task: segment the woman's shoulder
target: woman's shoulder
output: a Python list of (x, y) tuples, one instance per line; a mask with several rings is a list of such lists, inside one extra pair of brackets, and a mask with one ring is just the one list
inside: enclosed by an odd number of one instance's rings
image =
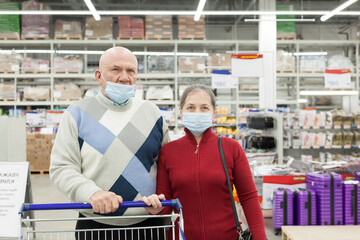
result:
[(179, 146), (183, 145), (183, 144), (185, 140), (185, 136), (184, 136), (180, 138), (169, 142), (167, 143), (163, 146), (162, 146), (161, 150), (165, 149), (170, 150), (168, 149), (179, 148)]

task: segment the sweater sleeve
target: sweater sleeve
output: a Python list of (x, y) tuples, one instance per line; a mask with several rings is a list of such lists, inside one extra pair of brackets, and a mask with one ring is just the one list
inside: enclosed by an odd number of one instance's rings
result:
[(65, 111), (55, 140), (51, 154), (50, 170), (49, 170), (51, 179), (55, 186), (67, 196), (71, 201), (78, 202), (86, 202), (89, 194), (101, 190), (94, 182), (81, 174), (81, 160), (80, 147), (78, 139), (78, 129), (75, 121), (71, 114), (67, 111)]
[[(168, 173), (166, 169), (166, 158), (164, 152), (164, 148), (160, 149), (158, 166), (157, 179), (157, 191), (156, 189), (157, 194), (164, 194), (167, 201), (173, 198), (170, 181)], [(163, 211), (159, 214), (168, 214), (172, 211), (170, 207), (165, 207)]]
[(261, 208), (259, 202), (257, 191), (252, 176), (249, 164), (245, 153), (238, 142), (237, 142), (233, 151), (235, 153), (234, 160), (235, 161), (234, 166), (233, 173), (235, 186), (238, 194), (239, 199), (244, 211), (245, 215), (247, 221), (254, 240), (265, 240), (266, 238), (263, 217)]

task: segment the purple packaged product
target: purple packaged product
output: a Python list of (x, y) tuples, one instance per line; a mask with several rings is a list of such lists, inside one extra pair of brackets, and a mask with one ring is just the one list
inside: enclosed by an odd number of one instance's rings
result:
[(294, 191), (294, 209), (295, 221), (295, 225), (316, 225), (317, 220), (316, 217), (316, 196), (315, 191), (307, 189), (299, 188), (298, 191)]
[(344, 225), (359, 225), (360, 221), (360, 196), (359, 198), (360, 191), (359, 187), (360, 187), (359, 181), (355, 181), (349, 180), (351, 181), (347, 181), (343, 182), (343, 189), (344, 211)]
[(281, 226), (286, 225), (293, 225), (293, 192), (289, 189), (279, 188), (274, 192), (273, 199), (273, 225), (275, 232), (276, 236), (278, 234), (281, 229)]
[(306, 176), (306, 188), (315, 191), (316, 195), (317, 211), (317, 225), (343, 225), (343, 203), (342, 180), (341, 175), (334, 173), (327, 173), (323, 174), (315, 173), (308, 173)]
[(358, 171), (354, 173), (355, 180), (356, 180), (360, 181), (360, 171)]

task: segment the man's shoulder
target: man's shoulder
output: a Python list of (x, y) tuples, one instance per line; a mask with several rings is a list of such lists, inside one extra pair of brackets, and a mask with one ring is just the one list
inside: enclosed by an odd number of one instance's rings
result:
[(153, 110), (160, 113), (160, 110), (158, 106), (151, 102), (150, 101), (136, 98), (133, 98), (133, 102), (136, 104), (140, 105)]
[(79, 107), (91, 105), (95, 102), (97, 101), (95, 96), (93, 97), (87, 98), (76, 101), (72, 103), (69, 107)]

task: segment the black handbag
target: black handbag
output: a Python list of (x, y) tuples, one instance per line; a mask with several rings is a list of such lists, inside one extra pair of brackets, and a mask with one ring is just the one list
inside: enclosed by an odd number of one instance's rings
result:
[(239, 223), (238, 216), (236, 210), (232, 189), (230, 182), (229, 175), (224, 155), (221, 141), (221, 137), (219, 137), (218, 142), (220, 154), (226, 177), (228, 187), (234, 215), (235, 220), (236, 224), (237, 231), (239, 235), (237, 239), (238, 240), (251, 240), (253, 239), (249, 228), (248, 228), (244, 231), (242, 231), (242, 230)]

